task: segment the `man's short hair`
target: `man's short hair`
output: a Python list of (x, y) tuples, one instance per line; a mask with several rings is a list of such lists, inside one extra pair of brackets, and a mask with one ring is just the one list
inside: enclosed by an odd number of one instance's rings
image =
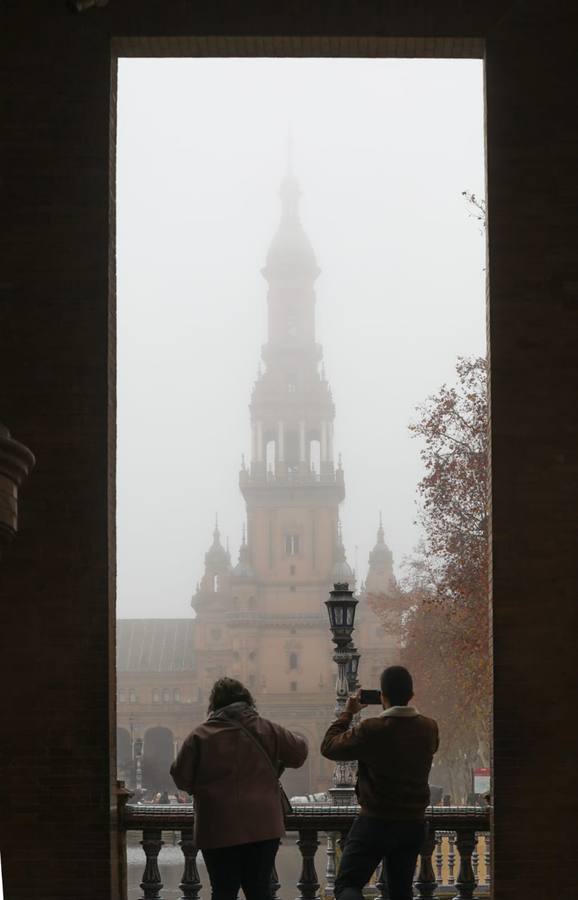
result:
[(236, 679), (226, 677), (222, 677), (215, 682), (212, 688), (209, 699), (208, 713), (214, 712), (224, 707), (236, 702), (244, 702), (252, 706), (256, 704), (250, 692), (241, 682)]
[(382, 694), (386, 697), (392, 706), (406, 705), (413, 696), (413, 681), (410, 673), (404, 666), (390, 666), (383, 671), (380, 682)]

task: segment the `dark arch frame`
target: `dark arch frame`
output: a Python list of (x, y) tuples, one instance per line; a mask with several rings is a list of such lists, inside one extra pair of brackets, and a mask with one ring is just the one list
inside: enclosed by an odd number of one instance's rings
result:
[[(3, 341), (0, 368), (5, 420), (36, 455), (37, 465), (22, 494), (19, 538), (1, 566), (3, 630), (10, 638), (1, 662), (7, 692), (4, 718), (13, 725), (5, 737), (0, 772), (5, 808), (18, 809), (24, 798), (43, 798), (23, 819), (13, 818), (2, 834), (4, 887), (11, 898), (119, 896), (119, 872), (116, 845), (114, 618), (115, 537), (114, 532), (114, 146), (115, 56), (120, 55), (362, 56), (485, 57), (486, 68), (488, 175), (492, 448), (492, 559), (494, 691), (494, 882), (502, 900), (532, 893), (541, 877), (552, 895), (568, 893), (568, 874), (558, 861), (573, 854), (574, 813), (565, 799), (577, 786), (565, 759), (578, 749), (565, 728), (575, 684), (575, 486), (576, 442), (571, 412), (577, 391), (576, 332), (572, 310), (578, 281), (578, 227), (570, 200), (577, 188), (575, 157), (578, 123), (568, 112), (574, 105), (576, 6), (562, 2), (550, 5), (484, 0), (349, 2), (330, 8), (300, 1), (272, 6), (253, 0), (243, 5), (116, 0), (75, 17), (64, 3), (33, 2), (3, 7), (2, 50), (6, 141), (3, 161), (5, 244), (2, 287), (11, 313), (2, 317)], [(536, 660), (564, 669), (554, 705)], [(37, 696), (39, 683), (47, 687), (31, 718), (21, 699)], [(545, 598), (555, 602), (556, 615), (544, 617)], [(45, 777), (68, 760), (56, 783)], [(544, 823), (552, 853), (544, 854)], [(104, 798), (101, 803), (82, 803), (83, 796)]]

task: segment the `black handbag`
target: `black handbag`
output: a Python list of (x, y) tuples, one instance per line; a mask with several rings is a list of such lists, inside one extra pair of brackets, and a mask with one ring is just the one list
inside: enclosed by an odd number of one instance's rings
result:
[(227, 713), (224, 713), (227, 719), (235, 723), (251, 740), (258, 748), (267, 760), (273, 772), (278, 785), (282, 810), (284, 817), (293, 814), (293, 809), (291, 803), (279, 779), (280, 774), (276, 765), (265, 748), (257, 737), (236, 717), (232, 716)]

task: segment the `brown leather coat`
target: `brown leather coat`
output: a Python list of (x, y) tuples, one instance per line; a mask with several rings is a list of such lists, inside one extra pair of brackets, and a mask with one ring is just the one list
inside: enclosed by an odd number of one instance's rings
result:
[(321, 755), (332, 760), (358, 760), (358, 778), (356, 790), (362, 814), (380, 818), (386, 821), (423, 821), (430, 795), (428, 782), (433, 756), (439, 745), (438, 727), (435, 721), (420, 714), (412, 707), (391, 707), (378, 716), (365, 719), (358, 725), (351, 727), (352, 714), (344, 712), (330, 726), (321, 745)]
[[(193, 794), (195, 809), (195, 841), (200, 849), (230, 846), (281, 837), (285, 833), (278, 780), (272, 768), (263, 754), (233, 720), (229, 720), (219, 712), (193, 730), (184, 742), (170, 771), (177, 788)], [(280, 767), (299, 768), (307, 759), (308, 747), (304, 740), (281, 726), (259, 716), (255, 709), (247, 704), (235, 703), (225, 709), (240, 717), (244, 726), (257, 736), (271, 757)]]

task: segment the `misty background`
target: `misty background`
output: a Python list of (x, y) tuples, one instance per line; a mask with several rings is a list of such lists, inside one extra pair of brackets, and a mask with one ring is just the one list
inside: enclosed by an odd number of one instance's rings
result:
[(422, 473), (419, 442), (407, 432), (416, 406), (454, 377), (457, 355), (485, 354), (485, 240), (461, 193), (465, 190), (484, 196), (483, 68), (480, 60), (206, 59), (132, 59), (119, 61), (117, 168), (118, 385), (117, 529), (119, 617), (187, 617), (218, 512), (223, 542), (228, 535), (235, 564), (245, 512), (237, 481), (242, 452), (250, 459), (249, 399), (266, 333), (266, 283), (260, 272), (280, 217), (279, 186), (287, 166), (287, 134), (291, 131), (295, 173), (302, 187), (301, 220), (314, 248), (321, 273), (317, 281), (317, 335), (336, 406), (335, 452), (342, 452), (346, 491), (341, 517), (348, 560), (363, 579), (382, 509), (386, 540), (393, 552), (396, 572), (419, 538), (414, 497)]

